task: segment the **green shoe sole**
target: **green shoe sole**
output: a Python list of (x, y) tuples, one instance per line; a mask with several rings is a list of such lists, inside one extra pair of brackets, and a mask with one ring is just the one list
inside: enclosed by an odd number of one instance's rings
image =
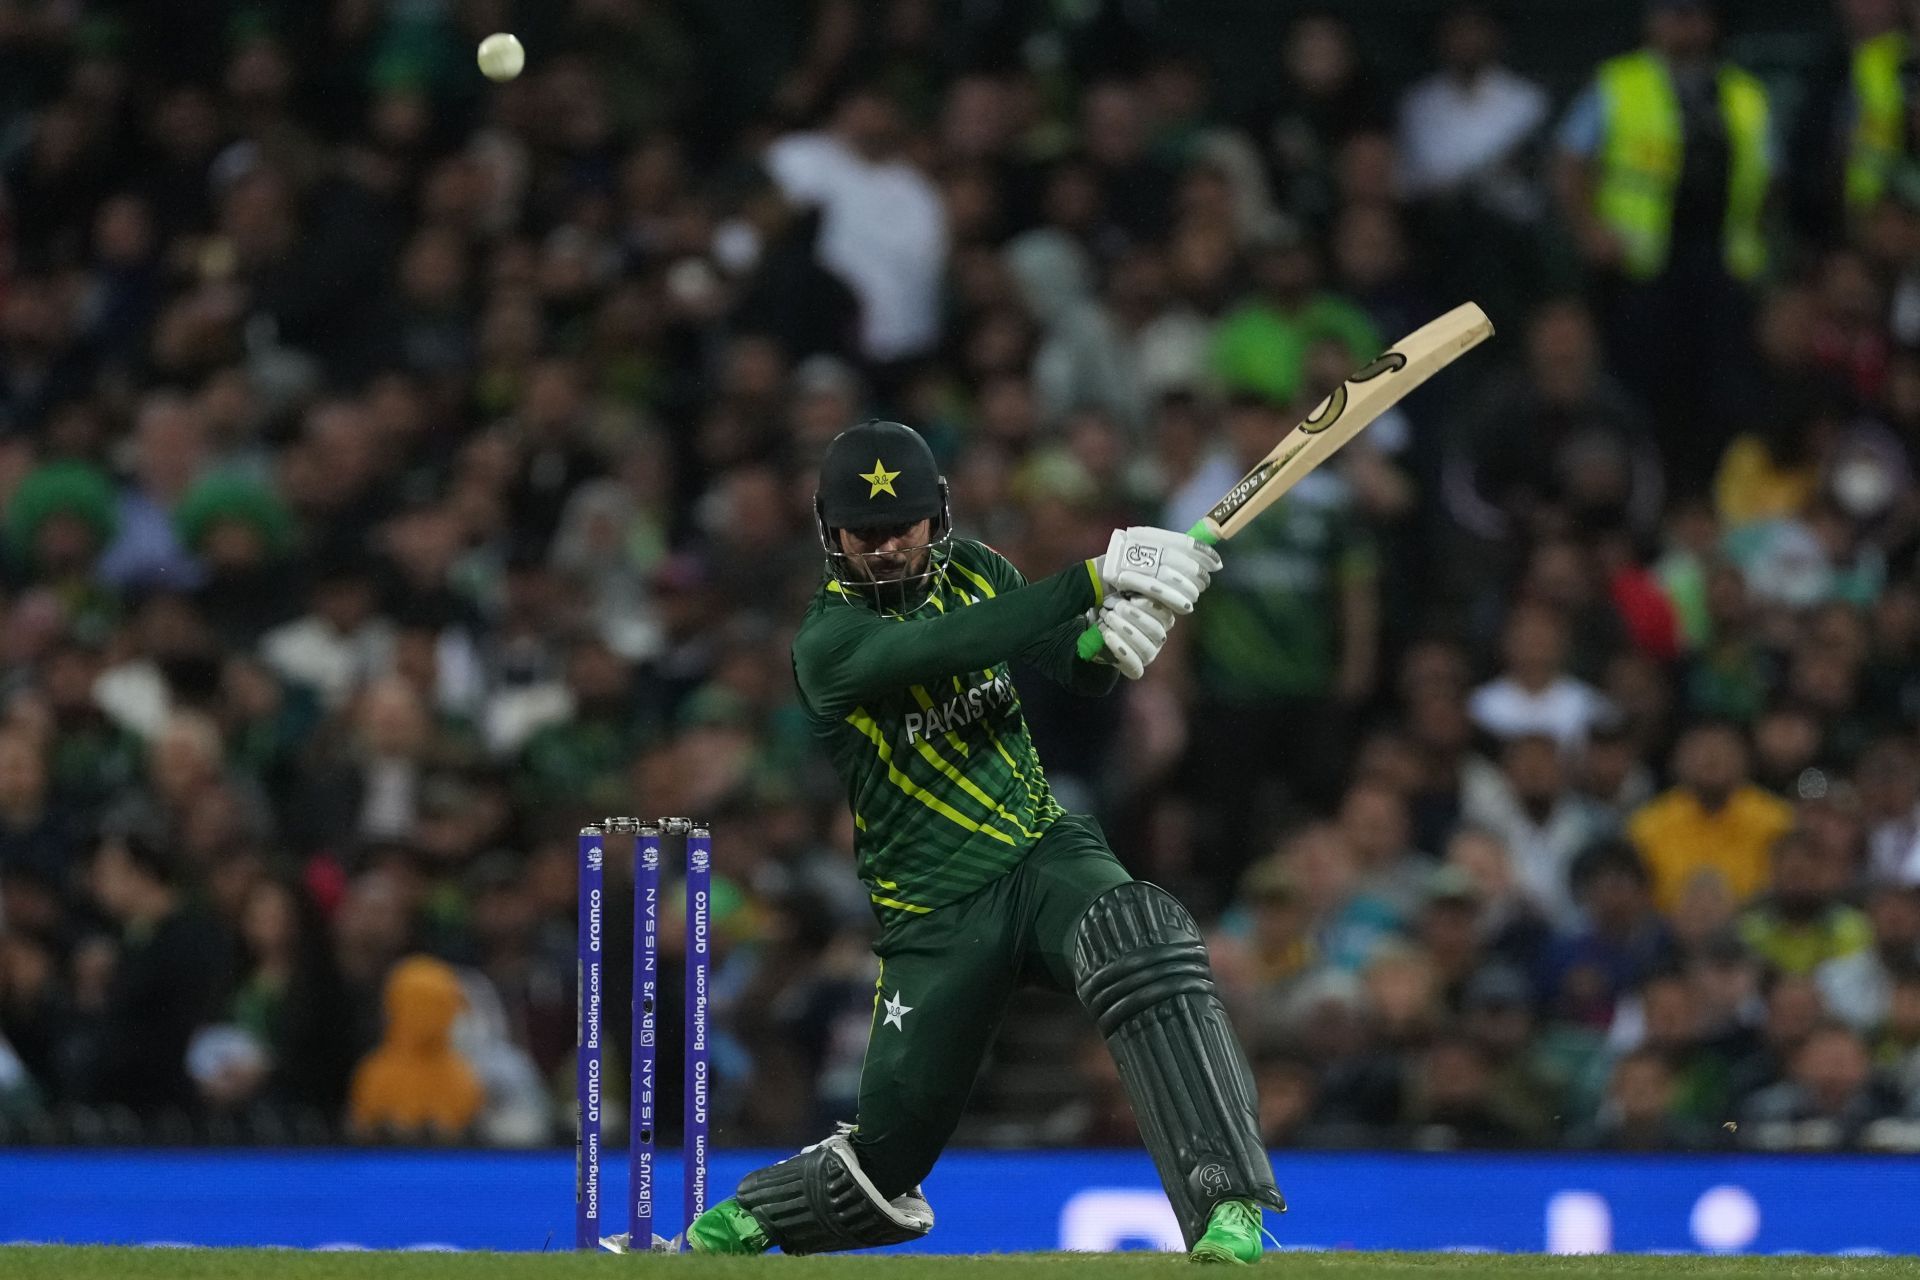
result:
[(1203, 1240), (1195, 1245), (1189, 1256), (1191, 1262), (1198, 1264), (1208, 1264), (1247, 1265), (1246, 1260), (1242, 1259), (1232, 1248), (1225, 1244)]

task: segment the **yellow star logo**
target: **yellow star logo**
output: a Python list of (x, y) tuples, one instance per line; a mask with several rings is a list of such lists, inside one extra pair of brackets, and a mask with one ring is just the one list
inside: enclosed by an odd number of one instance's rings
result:
[(898, 496), (893, 487), (893, 481), (900, 475), (899, 471), (889, 471), (885, 469), (883, 461), (876, 457), (873, 472), (860, 474), (859, 478), (868, 481), (871, 485), (869, 496), (870, 500), (884, 493), (890, 496)]

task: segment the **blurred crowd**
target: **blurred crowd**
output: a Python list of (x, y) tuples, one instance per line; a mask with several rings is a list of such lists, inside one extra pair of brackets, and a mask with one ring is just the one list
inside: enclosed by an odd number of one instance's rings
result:
[[(1790, 26), (1750, 30), (1737, 3), (1593, 0), (1621, 37), (1571, 74), (1509, 64), (1506, 39), (1549, 7), (1433, 2), (1378, 48), (1332, 13), (1280, 5), (1241, 40), (1257, 77), (1218, 76), (1175, 4), (615, 0), (0, 0), (0, 1141), (564, 1141), (572, 1124), (574, 833), (604, 813), (699, 814), (715, 831), (717, 1141), (786, 1144), (849, 1117), (872, 1002), (871, 916), (851, 869), (848, 819), (794, 699), (785, 645), (822, 570), (811, 524), (812, 462), (836, 430), (875, 414), (920, 428), (951, 477), (956, 524), (1037, 576), (1099, 549), (1117, 524), (1187, 525), (1349, 371), (1431, 316), (1474, 298), (1501, 336), (1370, 430), (1225, 551), (1226, 569), (1149, 678), (1095, 702), (1023, 679), (1025, 708), (1062, 801), (1098, 815), (1133, 872), (1176, 890), (1208, 924), (1220, 982), (1257, 1063), (1263, 1129), (1274, 1145), (1920, 1148), (1920, 67), (1920, 16), (1898, 0), (1805, 0)], [(974, 1141), (1133, 1143), (1123, 1092), (1090, 1030), (1023, 1004), (979, 1094)], [(481, 80), (470, 51), (491, 30), (519, 32), (530, 67), (510, 85)], [(630, 921), (614, 909), (607, 1008), (622, 1009)]]

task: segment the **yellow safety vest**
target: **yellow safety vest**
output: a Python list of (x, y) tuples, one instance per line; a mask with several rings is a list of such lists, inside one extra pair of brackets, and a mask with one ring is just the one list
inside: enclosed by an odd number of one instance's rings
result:
[(1906, 129), (1906, 97), (1900, 74), (1910, 48), (1906, 35), (1895, 31), (1863, 42), (1854, 52), (1851, 80), (1855, 116), (1845, 181), (1848, 209), (1856, 214), (1872, 207), (1885, 192), (1890, 176), (1903, 158)]
[[(1665, 64), (1652, 53), (1640, 52), (1615, 58), (1600, 67), (1597, 82), (1604, 126), (1597, 204), (1598, 215), (1624, 242), (1627, 274), (1642, 280), (1657, 277), (1668, 263), (1677, 186), (1682, 172), (1684, 140), (1681, 110)], [(1728, 65), (1719, 71), (1720, 100), (1728, 132), (1731, 158), (1725, 226), (1725, 264), (1735, 279), (1753, 280), (1766, 268), (1767, 254), (1762, 222), (1771, 173), (1768, 142), (1769, 106), (1765, 90), (1756, 78)]]

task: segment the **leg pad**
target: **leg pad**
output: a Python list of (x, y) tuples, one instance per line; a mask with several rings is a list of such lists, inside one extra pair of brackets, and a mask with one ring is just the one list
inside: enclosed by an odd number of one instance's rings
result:
[(1141, 881), (1110, 888), (1090, 905), (1078, 925), (1072, 955), (1076, 991), (1106, 1039), (1133, 1104), (1142, 1133), (1190, 1248), (1203, 1232), (1215, 1205), (1225, 1199), (1245, 1199), (1285, 1209), (1258, 1134), (1256, 1096), (1251, 1072), (1217, 992), (1199, 930), (1184, 906), (1166, 891)]
[(871, 1248), (905, 1242), (927, 1234), (933, 1228), (933, 1211), (917, 1188), (890, 1201), (882, 1199), (861, 1168), (849, 1139), (840, 1133), (788, 1159), (749, 1174), (736, 1191), (738, 1202), (756, 1218), (774, 1244), (787, 1254), (807, 1254)]

